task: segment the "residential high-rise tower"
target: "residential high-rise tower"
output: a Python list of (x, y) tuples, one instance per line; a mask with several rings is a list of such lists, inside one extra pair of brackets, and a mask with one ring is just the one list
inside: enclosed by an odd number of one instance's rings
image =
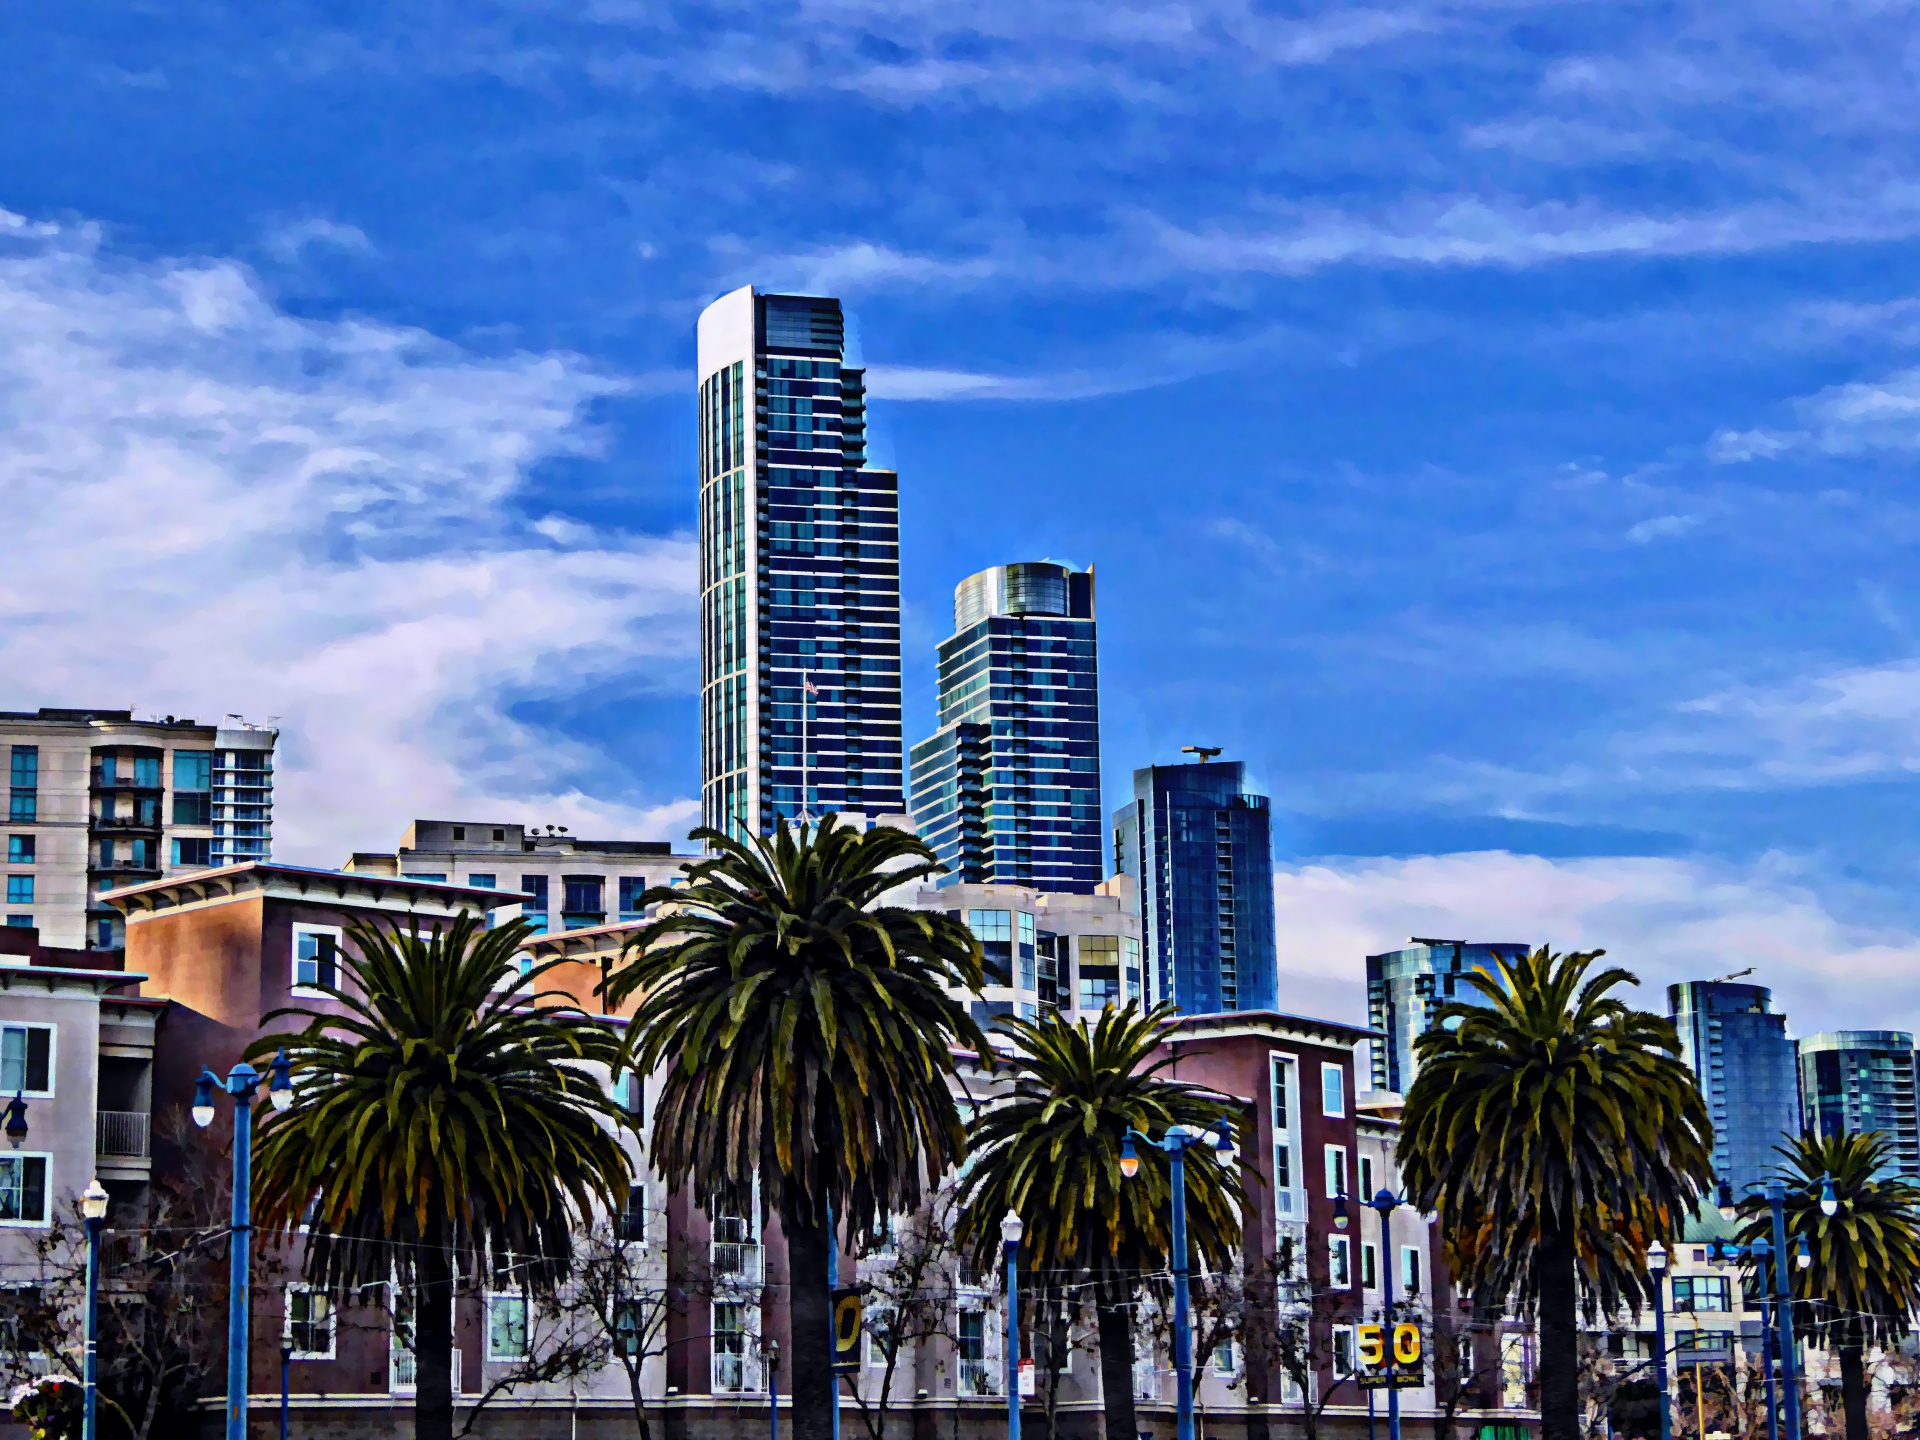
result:
[(96, 900), (99, 893), (185, 871), (271, 858), (274, 729), (238, 721), (218, 726), (180, 719), (136, 721), (130, 711), (43, 708), (35, 712), (0, 712), (0, 755), (9, 771), (6, 841), (6, 925), (38, 929), (42, 944), (64, 948), (118, 949), (125, 941), (120, 913)]
[(1099, 729), (1093, 574), (1046, 561), (1000, 565), (966, 578), (955, 589), (954, 634), (939, 646), (939, 731), (911, 752), (913, 817), (919, 832), (950, 870), (941, 883), (1019, 884), (1039, 891), (1092, 894), (1103, 878)]
[(1916, 1123), (1916, 1085), (1913, 1035), (1907, 1032), (1883, 1031), (1818, 1032), (1797, 1042), (1805, 1128), (1822, 1136), (1871, 1131), (1881, 1132), (1893, 1146), (1889, 1171), (1911, 1178), (1920, 1177), (1920, 1127)]
[(701, 690), (704, 823), (735, 835), (768, 834), (777, 820), (844, 810), (872, 815), (903, 812), (897, 475), (865, 464), (865, 392), (862, 370), (845, 365), (843, 314), (837, 299), (759, 293), (746, 286), (710, 304), (699, 319)]
[(1212, 762), (1150, 767), (1134, 771), (1135, 800), (1114, 814), (1116, 870), (1135, 877), (1154, 1001), (1171, 1001), (1187, 1013), (1278, 1009), (1277, 968), (1270, 819), (1267, 797), (1249, 791), (1242, 762)]
[(1512, 943), (1475, 943), (1415, 937), (1404, 948), (1366, 957), (1370, 1025), (1384, 1036), (1371, 1041), (1371, 1077), (1373, 1089), (1404, 1093), (1418, 1068), (1412, 1042), (1434, 1026), (1436, 1010), (1449, 1002), (1484, 1004), (1484, 996), (1464, 978), (1472, 970), (1494, 972), (1499, 958), (1513, 959), (1527, 954), (1529, 946)]
[(1669, 1012), (1681, 1042), (1683, 1057), (1698, 1079), (1714, 1129), (1712, 1155), (1719, 1204), (1733, 1204), (1746, 1196), (1748, 1185), (1763, 1181), (1781, 1162), (1774, 1148), (1800, 1130), (1801, 1098), (1795, 1042), (1786, 1035), (1786, 1016), (1771, 1012), (1771, 993), (1767, 987), (1723, 981), (1694, 981), (1668, 986)]

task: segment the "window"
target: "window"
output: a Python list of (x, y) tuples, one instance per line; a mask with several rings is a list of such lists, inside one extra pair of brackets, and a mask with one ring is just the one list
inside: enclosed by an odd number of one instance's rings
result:
[(30, 864), (35, 862), (37, 851), (36, 837), (32, 835), (9, 835), (8, 840), (8, 852), (7, 859), (9, 864)]
[(525, 1294), (492, 1293), (487, 1300), (486, 1361), (523, 1361), (528, 1356), (528, 1303)]
[(529, 897), (522, 908), (531, 912), (546, 912), (548, 908), (548, 877), (541, 875), (522, 875), (519, 889)]
[(0, 1223), (20, 1225), (45, 1225), (48, 1221), (48, 1174), (50, 1157), (44, 1154), (0, 1154)]
[(1347, 1152), (1345, 1146), (1329, 1145), (1324, 1147), (1326, 1196), (1330, 1198), (1347, 1194)]
[(1013, 912), (997, 910), (969, 910), (964, 917), (982, 948), (986, 983), (994, 985), (1012, 985), (1012, 952)]
[(1322, 1114), (1329, 1117), (1340, 1117), (1345, 1115), (1345, 1067), (1336, 1063), (1322, 1063)]
[(1350, 1239), (1345, 1236), (1334, 1236), (1329, 1238), (1329, 1283), (1332, 1288), (1344, 1289), (1352, 1287)]
[(603, 917), (603, 881), (601, 877), (576, 877), (563, 877), (563, 914), (568, 917), (568, 928), (586, 928), (573, 922), (577, 920), (590, 924), (598, 923)]
[(7, 880), (7, 904), (31, 905), (35, 902), (35, 878), (31, 875), (8, 875)]
[(136, 787), (147, 788), (157, 788), (161, 787), (160, 757), (149, 755), (133, 757), (134, 783)]
[(624, 1359), (631, 1360), (639, 1358), (646, 1330), (643, 1302), (635, 1299), (620, 1299), (614, 1304), (613, 1345), (616, 1355)]
[(1404, 1296), (1410, 1298), (1419, 1295), (1422, 1289), (1422, 1262), (1421, 1253), (1417, 1248), (1408, 1246), (1401, 1249), (1401, 1283)]
[(501, 843), (505, 841), (506, 835), (504, 828), (495, 828), (492, 832), (492, 838), (494, 842)]
[(52, 1057), (54, 1026), (9, 1024), (0, 1027), (0, 1090), (7, 1098), (19, 1094), (43, 1097), (51, 1097)]
[(1355, 1371), (1355, 1331), (1353, 1326), (1336, 1326), (1332, 1328), (1333, 1372), (1337, 1379), (1352, 1376)]
[(1363, 1204), (1370, 1200), (1377, 1192), (1373, 1157), (1364, 1154), (1357, 1157), (1358, 1181), (1358, 1198)]
[(1672, 1308), (1676, 1311), (1709, 1312), (1723, 1312), (1731, 1310), (1730, 1280), (1723, 1276), (1675, 1276), (1672, 1281)]
[(1360, 1282), (1363, 1288), (1372, 1289), (1378, 1287), (1377, 1268), (1377, 1248), (1373, 1243), (1363, 1242), (1360, 1248)]
[(294, 931), (294, 960), (293, 983), (296, 988), (338, 988), (338, 955), (343, 932), (335, 927), (295, 926)]
[(177, 838), (172, 841), (172, 864), (176, 866), (205, 866), (211, 864), (211, 840), (204, 838)]
[(464, 826), (454, 826), (452, 829), (452, 839), (463, 842), (466, 838), (466, 830)]
[(476, 888), (497, 889), (497, 876), (493, 874), (472, 873), (467, 876), (467, 885)]
[(411, 880), (438, 883), (445, 883), (448, 877), (445, 872), (402, 872), (402, 878)]
[(10, 928), (36, 928), (34, 918), (31, 914), (7, 914), (6, 919), (6, 925)]
[(960, 1394), (970, 1396), (982, 1396), (993, 1394), (993, 1378), (988, 1363), (986, 1314), (978, 1308), (961, 1311), (958, 1316), (958, 1354), (960, 1377)]
[(712, 1306), (712, 1330), (713, 1390), (739, 1392), (749, 1388), (750, 1375), (748, 1366), (750, 1330), (749, 1306), (741, 1302), (717, 1301)]
[(639, 919), (643, 909), (642, 897), (647, 889), (646, 876), (623, 876), (618, 878), (618, 901), (621, 920)]
[(292, 1359), (334, 1359), (334, 1318), (331, 1298), (326, 1293), (301, 1286), (288, 1287), (286, 1298), (286, 1335), (290, 1342)]
[(37, 745), (13, 745), (11, 749), (10, 786), (17, 788), (37, 788), (39, 754)]
[(1273, 1177), (1276, 1216), (1287, 1217), (1296, 1213), (1295, 1187), (1297, 1183), (1294, 1167), (1292, 1094), (1294, 1089), (1294, 1062), (1290, 1056), (1271, 1055), (1272, 1119), (1274, 1138)]
[(176, 793), (173, 797), (172, 820), (175, 825), (205, 826), (212, 823), (211, 795), (204, 793)]
[(212, 752), (176, 750), (173, 754), (173, 787), (176, 792), (205, 792), (211, 790), (212, 768)]
[(646, 1239), (646, 1196), (644, 1187), (640, 1185), (631, 1185), (628, 1190), (626, 1202), (617, 1219), (619, 1238), (624, 1242), (644, 1243)]
[(1237, 1353), (1235, 1343), (1230, 1339), (1222, 1342), (1215, 1348), (1212, 1357), (1212, 1367), (1216, 1376), (1227, 1377), (1238, 1374)]
[(1097, 1012), (1109, 1005), (1117, 1005), (1119, 998), (1119, 982), (1117, 966), (1089, 966), (1083, 959), (1078, 978), (1078, 1008), (1084, 1011)]
[(883, 1305), (877, 1305), (864, 1310), (862, 1324), (866, 1365), (883, 1368), (895, 1348), (892, 1331), (892, 1309)]
[(1142, 998), (1142, 975), (1140, 955), (1140, 940), (1132, 937), (1121, 937), (1122, 954), (1125, 968), (1126, 999), (1135, 1000)]
[(758, 1280), (760, 1255), (757, 1227), (753, 1216), (722, 1212), (716, 1214), (712, 1222), (712, 1271), (717, 1279)]

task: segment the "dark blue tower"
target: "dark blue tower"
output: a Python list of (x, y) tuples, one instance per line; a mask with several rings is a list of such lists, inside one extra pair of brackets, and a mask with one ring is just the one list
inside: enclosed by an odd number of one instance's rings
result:
[(1114, 815), (1116, 870), (1135, 877), (1154, 1001), (1171, 1000), (1185, 1013), (1278, 1009), (1277, 970), (1270, 815), (1267, 797), (1249, 792), (1242, 762), (1214, 762), (1150, 767), (1134, 771), (1134, 800)]

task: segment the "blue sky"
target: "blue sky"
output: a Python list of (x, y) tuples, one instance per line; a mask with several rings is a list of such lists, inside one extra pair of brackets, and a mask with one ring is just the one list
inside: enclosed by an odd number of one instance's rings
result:
[(0, 588), (0, 705), (123, 703), (156, 712), (284, 717), (280, 854), (323, 862), (389, 844), (415, 814), (499, 814), (602, 831), (684, 834), (696, 785), (691, 556), (693, 318), (740, 283), (843, 295), (874, 380), (876, 457), (902, 471), (909, 729), (931, 725), (931, 656), (958, 577), (1002, 560), (1047, 555), (1099, 566), (1107, 787), (1197, 741), (1247, 759), (1275, 799), (1283, 969), (1296, 1007), (1356, 1014), (1358, 956), (1415, 932), (1606, 946), (1655, 981), (1759, 967), (1800, 1029), (1920, 1021), (1917, 513), (1909, 479), (1920, 438), (1920, 206), (1911, 4), (1250, 4), (434, 4), (72, 7), (15, 1), (0, 25), (0, 485), (18, 528)]

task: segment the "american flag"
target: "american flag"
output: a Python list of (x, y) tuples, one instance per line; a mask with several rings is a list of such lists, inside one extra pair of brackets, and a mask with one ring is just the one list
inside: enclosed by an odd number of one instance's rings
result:
[(819, 692), (810, 677), (803, 677), (805, 693), (818, 697)]

